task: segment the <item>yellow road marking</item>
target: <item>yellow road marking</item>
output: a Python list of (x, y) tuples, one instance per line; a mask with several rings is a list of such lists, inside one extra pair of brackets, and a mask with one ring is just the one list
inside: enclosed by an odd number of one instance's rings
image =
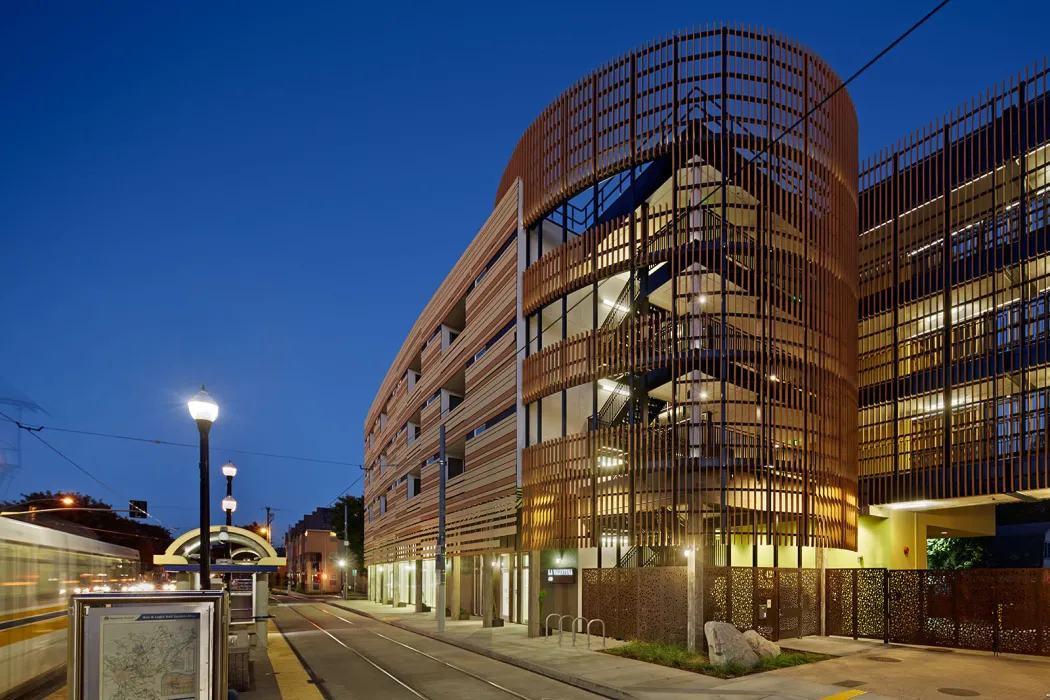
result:
[(283, 635), (271, 618), (268, 622), (268, 654), (281, 695), (282, 700), (323, 700), (323, 696), (315, 685), (311, 683), (309, 675), (296, 656)]
[(845, 700), (866, 694), (866, 691), (856, 690), (854, 689), (835, 694), (821, 699), (822, 700)]

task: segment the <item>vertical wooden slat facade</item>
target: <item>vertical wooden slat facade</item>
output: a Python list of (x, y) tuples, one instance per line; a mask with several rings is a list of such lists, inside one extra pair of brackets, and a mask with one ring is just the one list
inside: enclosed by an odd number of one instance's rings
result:
[(860, 471), (863, 499), (868, 505), (1039, 491), (1050, 488), (1046, 438), (1050, 354), (1048, 350), (1048, 209), (1050, 205), (1050, 118), (1046, 60), (865, 161), (861, 169), (860, 304)]
[(592, 547), (611, 542), (628, 547), (670, 547), (703, 541), (855, 548), (857, 523), (857, 125), (852, 103), (843, 89), (817, 108), (842, 82), (819, 58), (786, 37), (754, 28), (717, 26), (676, 33), (618, 58), (577, 83), (549, 106), (523, 136), (503, 177), (499, 193), (520, 182), (525, 228), (535, 252), (523, 277), (523, 312), (529, 320), (522, 383), (529, 438), (523, 457), (523, 549)]

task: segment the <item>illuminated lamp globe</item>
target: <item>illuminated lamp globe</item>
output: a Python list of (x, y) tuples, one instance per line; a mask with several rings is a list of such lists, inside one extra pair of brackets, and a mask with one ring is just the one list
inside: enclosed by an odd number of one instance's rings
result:
[(230, 513), (235, 512), (237, 506), (237, 502), (233, 497), (227, 496), (222, 501), (222, 509)]
[(206, 391), (205, 392), (204, 385), (198, 394), (188, 401), (187, 405), (191, 416), (196, 421), (203, 421), (209, 423), (214, 422), (217, 418), (219, 411), (219, 407)]
[(229, 477), (235, 477), (237, 473), (237, 469), (235, 465), (229, 460), (222, 468), (222, 472), (224, 476)]

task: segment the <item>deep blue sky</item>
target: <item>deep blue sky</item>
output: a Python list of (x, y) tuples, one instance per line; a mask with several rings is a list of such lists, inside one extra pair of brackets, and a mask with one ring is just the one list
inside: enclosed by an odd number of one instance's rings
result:
[[(823, 56), (843, 77), (853, 72), (935, 3), (894, 0), (710, 2), (483, 3), (95, 2), (7, 1), (0, 6), (0, 374), (50, 411), (53, 425), (184, 442), (197, 440), (183, 401), (203, 381), (222, 404), (212, 441), (221, 446), (360, 462), (363, 419), (379, 383), (417, 314), (488, 214), (503, 167), (522, 130), (564, 87), (607, 59), (674, 29), (720, 20), (752, 22), (793, 36)], [(956, 0), (850, 88), (860, 119), (862, 156), (895, 140), (1046, 54), (1050, 6), (1028, 0)], [(127, 497), (145, 499), (168, 526), (193, 526), (196, 515), (195, 451), (46, 432), (42, 435)], [(262, 517), (262, 505), (276, 506), (279, 531), (359, 477), (358, 469), (237, 456), (241, 521)], [(34, 441), (26, 439), (21, 476), (5, 496), (40, 488), (85, 490), (98, 497), (119, 500)], [(213, 450), (215, 468), (231, 455)]]

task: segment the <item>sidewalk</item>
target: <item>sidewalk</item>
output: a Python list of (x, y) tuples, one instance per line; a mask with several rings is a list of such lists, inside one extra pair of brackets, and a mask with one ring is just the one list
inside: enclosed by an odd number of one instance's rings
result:
[[(560, 647), (557, 636), (546, 638), (528, 638), (525, 625), (508, 624), (502, 628), (482, 629), (480, 621), (446, 621), (446, 633), (438, 636), (433, 613), (415, 613), (367, 601), (326, 601), (333, 605), (386, 622), (537, 673), (616, 700), (688, 700), (700, 695), (706, 699), (791, 700), (841, 700), (861, 696), (866, 700), (890, 700), (889, 696), (877, 695), (863, 690), (835, 684), (841, 674), (828, 673), (828, 682), (791, 676), (779, 670), (727, 680), (600, 653), (601, 638), (591, 637), (592, 650), (587, 650), (585, 635), (577, 634), (575, 648), (571, 643), (571, 634), (564, 633)], [(816, 668), (840, 661), (836, 659), (799, 668)], [(616, 640), (609, 640), (610, 647), (622, 644)], [(852, 646), (853, 640), (842, 640)]]

